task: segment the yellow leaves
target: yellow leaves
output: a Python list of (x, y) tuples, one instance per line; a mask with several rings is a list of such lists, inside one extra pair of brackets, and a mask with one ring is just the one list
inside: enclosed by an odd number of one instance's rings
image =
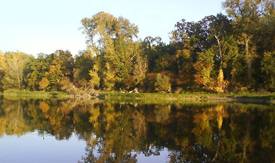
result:
[[(92, 69), (89, 73), (91, 79), (90, 81), (94, 87), (99, 87), (100, 80), (103, 88), (107, 90), (112, 90), (115, 84), (119, 83), (123, 83), (128, 88), (138, 84), (144, 79), (145, 75), (146, 67), (144, 63), (141, 58), (142, 57), (142, 53), (140, 44), (134, 40), (138, 32), (137, 26), (131, 23), (126, 19), (121, 17), (117, 18), (110, 14), (103, 12), (99, 12), (91, 18), (86, 18), (82, 20), (82, 24), (84, 27), (84, 32), (89, 36), (89, 40), (92, 44), (89, 46), (93, 47), (93, 51), (97, 54), (100, 64), (98, 66), (98, 70)], [(134, 80), (129, 80), (131, 78)], [(131, 81), (129, 83), (126, 81)]]
[(1, 68), (0, 66), (0, 92), (2, 92), (4, 88), (3, 89), (3, 84), (4, 72)]
[(133, 113), (131, 118), (133, 119), (134, 123), (133, 122), (133, 127), (135, 131), (136, 136), (138, 137), (142, 137), (146, 132), (147, 127), (146, 124), (146, 119), (143, 113), (137, 111), (133, 111), (135, 112)]
[(43, 113), (47, 113), (49, 111), (49, 107), (48, 103), (47, 103), (43, 101), (41, 103), (40, 101), (39, 108), (41, 109)]
[(223, 71), (220, 67), (219, 71), (216, 84), (214, 88), (215, 91), (219, 93), (223, 93), (225, 88), (227, 87), (228, 83), (228, 82), (224, 80), (224, 76)]
[(5, 61), (4, 54), (3, 56), (0, 52), (0, 69), (4, 69), (4, 67), (3, 67), (5, 64), (4, 65)]
[(39, 85), (40, 89), (44, 90), (48, 87), (50, 83), (48, 79), (44, 77), (39, 83)]
[(191, 50), (189, 48), (185, 48), (181, 50), (177, 50), (176, 53), (177, 57), (182, 57), (186, 60), (190, 59), (191, 55)]
[(106, 123), (107, 123), (106, 128), (109, 129), (110, 129), (110, 128), (113, 124), (115, 121), (115, 117), (116, 117), (115, 113), (107, 113), (106, 115), (105, 113)]
[(5, 88), (21, 88), (21, 86), (23, 79), (23, 73), (25, 65), (30, 61), (31, 58), (32, 57), (28, 55), (20, 52), (8, 52), (3, 55), (0, 55), (0, 69), (2, 69), (5, 73), (4, 82)]
[(114, 74), (113, 70), (108, 62), (106, 65), (106, 70), (104, 76), (105, 74), (104, 79), (104, 86), (106, 90), (112, 90), (115, 84), (116, 79), (116, 75)]
[(219, 85), (221, 85), (224, 81), (224, 76), (223, 71), (220, 67), (219, 72), (217, 80)]
[(89, 118), (89, 122), (92, 123), (94, 123), (98, 121), (98, 118), (100, 114), (100, 110), (98, 109), (93, 109), (91, 112), (91, 114)]
[(224, 106), (222, 105), (218, 105), (215, 107), (217, 117), (217, 121), (218, 127), (220, 130), (222, 128), (224, 113)]
[(213, 107), (212, 107), (201, 113), (196, 114), (193, 121), (196, 125), (195, 129), (193, 131), (197, 133), (201, 133), (210, 129), (210, 124), (212, 121), (216, 122), (218, 129), (221, 129), (223, 124), (223, 120), (227, 115), (224, 108), (224, 105), (217, 105)]
[(170, 92), (171, 90), (171, 88), (170, 77), (164, 74), (158, 73), (154, 82), (154, 90), (158, 92)]
[[(1, 134), (12, 135), (22, 135), (28, 131), (30, 130), (30, 126), (26, 123), (25, 117), (22, 114), (24, 109), (23, 108), (21, 103), (20, 102), (14, 101), (14, 102), (1, 105), (0, 108), (3, 112), (5, 116), (1, 115), (0, 118), (0, 136)], [(3, 109), (2, 107), (3, 105)]]
[(195, 81), (198, 85), (203, 86), (203, 87), (216, 92), (224, 92), (224, 91), (228, 84), (228, 82), (224, 80), (224, 75), (223, 70), (221, 67), (218, 71), (216, 81), (215, 79), (215, 75), (211, 75), (214, 73), (215, 74), (217, 73), (213, 70), (214, 68), (214, 62), (213, 57), (214, 55), (213, 50), (209, 49), (211, 50), (205, 51), (207, 52), (200, 53), (199, 59), (194, 65), (194, 67), (196, 71), (195, 77)]
[(194, 67), (196, 71), (195, 77), (195, 81), (198, 85), (209, 88), (212, 82), (211, 73), (213, 69), (214, 63), (213, 56), (214, 58), (214, 50), (212, 49), (210, 49), (204, 52), (200, 53), (199, 52), (199, 57), (197, 62), (194, 65)]
[(160, 106), (155, 108), (154, 112), (155, 116), (155, 121), (159, 123), (167, 123), (167, 122), (169, 119), (171, 110), (171, 106), (170, 105), (166, 105), (164, 106)]
[(89, 71), (89, 74), (91, 78), (90, 83), (91, 81), (91, 83), (94, 88), (98, 88), (100, 85), (100, 79), (98, 74), (98, 70), (94, 69), (93, 69)]
[(61, 69), (61, 64), (58, 60), (54, 60), (52, 64), (51, 66), (50, 64), (49, 71), (50, 72), (46, 73), (47, 78), (49, 79), (50, 83), (55, 84), (60, 82), (65, 74), (64, 75)]
[(195, 130), (193, 131), (198, 132), (202, 132), (209, 129), (210, 125), (209, 121), (210, 119), (209, 115), (206, 113), (204, 112), (200, 114), (196, 114), (194, 117), (194, 123), (198, 125), (197, 126)]
[(89, 118), (89, 122), (91, 123), (95, 130), (96, 131), (98, 131), (100, 127), (99, 123), (100, 125), (99, 119), (100, 113), (100, 109), (96, 108), (92, 108), (89, 112), (91, 113)]
[[(211, 124), (210, 119), (211, 121), (211, 114), (210, 116), (207, 112), (203, 112), (195, 115), (194, 118), (193, 123), (194, 121), (195, 126), (192, 130), (192, 133), (194, 133), (198, 139), (197, 141), (207, 146), (210, 144), (211, 144), (212, 132)], [(203, 136), (203, 137), (201, 136), (202, 134)]]
[(195, 67), (198, 71), (195, 75), (195, 80), (198, 85), (207, 86), (211, 83), (211, 78), (210, 74), (211, 76), (212, 66), (210, 65), (202, 65), (201, 63), (197, 63), (196, 62)]

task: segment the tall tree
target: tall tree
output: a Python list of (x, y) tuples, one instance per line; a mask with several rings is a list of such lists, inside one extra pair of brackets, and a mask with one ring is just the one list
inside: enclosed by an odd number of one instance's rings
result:
[(215, 60), (216, 64), (214, 68), (218, 69), (217, 70), (217, 78), (215, 86), (217, 92), (223, 92), (225, 87), (226, 81), (225, 83), (224, 76), (224, 69), (226, 65), (226, 60), (228, 57), (232, 57), (229, 49), (232, 48), (227, 46), (229, 44), (226, 44), (230, 41), (232, 34), (232, 28), (231, 21), (225, 15), (221, 14), (217, 14), (217, 16), (213, 16), (213, 15), (205, 17), (202, 21), (203, 23), (204, 21), (205, 30), (207, 31), (208, 35), (209, 44), (213, 44), (210, 47), (216, 49), (215, 56)]
[[(126, 19), (121, 17), (117, 18), (110, 14), (104, 12), (100, 12), (91, 18), (86, 18), (82, 19), (82, 23), (84, 30), (88, 37), (88, 41), (89, 45), (96, 53), (99, 59), (99, 72), (100, 82), (101, 88), (108, 89), (112, 89), (116, 87), (121, 87), (121, 85), (125, 85), (126, 89), (131, 87), (131, 84), (126, 81), (130, 79), (131, 72), (132, 74), (135, 69), (134, 65), (136, 60), (143, 57), (139, 50), (139, 43), (134, 40), (137, 38), (138, 29), (136, 25), (132, 24)], [(145, 73), (144, 71), (139, 73)], [(141, 77), (145, 75), (139, 75)]]
[(30, 61), (31, 57), (31, 56), (21, 52), (8, 52), (3, 55), (1, 60), (0, 61), (0, 68), (2, 68), (4, 70), (5, 74), (3, 81), (5, 88), (16, 88), (20, 89), (22, 88), (23, 78), (23, 73), (25, 65)]
[(234, 22), (234, 29), (238, 37), (239, 43), (243, 46), (243, 50), (242, 50), (245, 58), (247, 70), (247, 82), (251, 87), (251, 82), (253, 85), (253, 69), (252, 65), (254, 60), (256, 57), (256, 46), (254, 41), (253, 43), (253, 38), (257, 28), (259, 25), (259, 21), (261, 16), (267, 15), (275, 11), (272, 11), (272, 10), (274, 3), (272, 0), (226, 0), (224, 4), (224, 6), (230, 18), (232, 18)]
[[(205, 87), (211, 83), (211, 87), (216, 89), (216, 91), (223, 92), (228, 82), (225, 81), (224, 78), (228, 80), (232, 78), (231, 72), (233, 71), (232, 66), (239, 62), (237, 58), (239, 47), (234, 41), (233, 29), (232, 22), (228, 17), (222, 14), (217, 14), (217, 16), (207, 16), (201, 20), (197, 22), (187, 22), (183, 19), (182, 21), (177, 23), (175, 26), (176, 30), (172, 31), (171, 44), (176, 48), (176, 52), (178, 60), (179, 70), (180, 73), (178, 79), (182, 76), (186, 77), (190, 80), (195, 82), (192, 84), (189, 80), (189, 85), (200, 85)], [(208, 83), (202, 82), (202, 74), (206, 75), (204, 79), (206, 80), (206, 78), (211, 79)], [(212, 67), (207, 68), (202, 66), (208, 62)], [(206, 56), (212, 57), (203, 61), (202, 59)], [(203, 72), (202, 68), (208, 69), (207, 71)]]

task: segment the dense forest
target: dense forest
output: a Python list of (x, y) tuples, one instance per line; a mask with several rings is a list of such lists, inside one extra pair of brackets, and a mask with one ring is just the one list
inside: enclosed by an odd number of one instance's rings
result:
[(70, 51), (58, 50), (51, 54), (40, 54), (36, 57), (20, 52), (0, 52), (0, 91), (6, 89), (21, 89), (51, 91), (62, 91), (73, 92), (77, 90), (111, 90), (149, 92), (171, 92), (194, 91), (224, 92), (233, 91), (275, 91), (275, 4), (273, 0), (226, 0), (223, 4), (226, 14), (209, 15), (197, 22), (189, 22), (183, 19), (176, 23), (170, 34), (170, 42), (165, 44), (160, 37), (147, 37), (143, 40), (137, 37), (139, 31), (137, 26), (125, 18), (117, 17), (105, 12), (100, 12), (90, 18), (81, 19), (82, 29), (87, 38), (87, 49), (76, 55), (72, 55)]

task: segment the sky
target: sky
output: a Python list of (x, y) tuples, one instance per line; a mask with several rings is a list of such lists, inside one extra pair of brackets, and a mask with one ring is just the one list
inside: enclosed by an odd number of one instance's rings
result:
[(197, 21), (201, 19), (205, 16), (223, 12), (222, 5), (223, 0), (137, 0), (133, 1), (127, 0), (0, 0), (0, 51), (21, 51), (35, 55), (39, 53), (51, 53), (57, 50), (70, 50), (73, 54), (77, 54), (80, 50), (85, 50), (86, 45), (85, 41), (86, 39), (81, 30), (81, 19), (85, 17), (91, 17), (100, 11), (104, 11), (116, 16), (121, 16), (128, 19), (139, 27), (139, 38), (142, 39), (148, 36), (160, 36), (165, 42), (169, 42), (169, 33), (174, 29), (174, 25), (183, 18), (189, 21)]

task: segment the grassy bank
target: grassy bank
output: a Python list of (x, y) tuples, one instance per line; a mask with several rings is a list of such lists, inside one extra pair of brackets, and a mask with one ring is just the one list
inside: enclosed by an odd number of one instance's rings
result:
[(117, 102), (119, 101), (127, 103), (137, 102), (142, 103), (149, 104), (172, 103), (197, 103), (218, 102), (232, 102), (255, 103), (269, 103), (275, 104), (275, 93), (228, 93), (218, 94), (202, 92), (188, 92), (179, 94), (171, 93), (130, 93), (110, 92), (101, 92), (100, 94), (101, 98), (107, 101), (112, 102)]
[[(252, 93), (229, 93), (219, 94), (203, 92), (187, 92), (178, 94), (174, 93), (131, 93), (111, 92), (107, 92), (101, 91), (103, 92), (99, 92), (99, 99), (109, 102), (114, 103), (132, 103), (155, 104), (159, 104), (182, 103), (209, 103), (231, 102), (254, 103), (262, 103), (275, 104), (275, 93), (267, 93), (269, 92), (261, 93), (256, 92)], [(17, 90), (6, 90), (3, 94), (5, 99), (62, 99), (71, 98), (71, 96), (63, 92), (49, 92), (39, 91)]]
[(62, 99), (68, 98), (68, 95), (66, 93), (60, 92), (53, 92), (37, 91), (21, 90), (9, 89), (11, 90), (6, 90), (1, 94), (7, 99), (49, 99), (53, 98)]

